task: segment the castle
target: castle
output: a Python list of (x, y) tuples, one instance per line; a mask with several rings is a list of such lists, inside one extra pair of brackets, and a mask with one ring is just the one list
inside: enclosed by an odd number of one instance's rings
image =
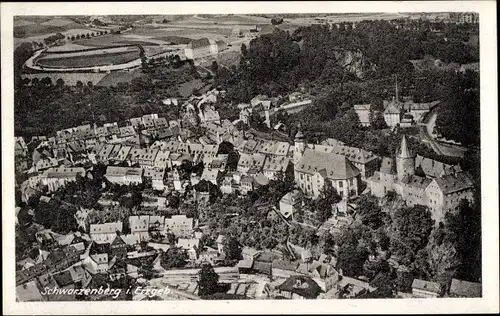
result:
[[(373, 176), (367, 181), (371, 189), (372, 194), (378, 197), (382, 197), (386, 196), (388, 192), (393, 191), (402, 197), (406, 202), (409, 207), (418, 204), (423, 205), (428, 207), (436, 224), (443, 221), (446, 212), (455, 209), (463, 198), (472, 201), (473, 197), (473, 183), (467, 174), (456, 167), (450, 168), (441, 168), (439, 173), (429, 171), (434, 169), (425, 168), (424, 172), (425, 176), (415, 175), (416, 160), (408, 146), (406, 137), (403, 136), (400, 147), (395, 158), (396, 162), (396, 172), (394, 172), (390, 161), (383, 161), (380, 170), (375, 172)], [(424, 160), (418, 156), (416, 161), (421, 165), (417, 166), (422, 170), (422, 163)], [(441, 163), (429, 159), (432, 165)]]

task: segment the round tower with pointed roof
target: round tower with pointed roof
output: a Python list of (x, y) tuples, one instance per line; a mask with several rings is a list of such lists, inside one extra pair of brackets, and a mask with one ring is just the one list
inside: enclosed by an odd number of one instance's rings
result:
[(396, 156), (396, 161), (397, 175), (399, 180), (402, 180), (406, 176), (410, 176), (414, 175), (415, 171), (415, 160), (413, 154), (408, 147), (407, 141), (405, 135), (403, 135), (400, 148), (399, 149)]
[(298, 125), (298, 131), (295, 136), (294, 143), (294, 149), (293, 162), (295, 166), (301, 159), (305, 149), (305, 143), (304, 136), (302, 132), (301, 122)]

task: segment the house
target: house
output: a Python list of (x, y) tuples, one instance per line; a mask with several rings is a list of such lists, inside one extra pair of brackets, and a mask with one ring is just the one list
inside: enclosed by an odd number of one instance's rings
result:
[(32, 280), (32, 281), (16, 286), (16, 301), (21, 302), (33, 302), (42, 301), (45, 299), (44, 298), (41, 293), (39, 288), (38, 288), (36, 280)]
[(205, 262), (209, 262), (212, 266), (216, 264), (221, 258), (219, 254), (218, 250), (210, 247), (205, 247), (199, 254), (198, 258), (198, 262), (201, 263)]
[(15, 137), (15, 145), (14, 150), (15, 156), (26, 156), (28, 153), (28, 148), (23, 137)]
[(290, 192), (289, 192), (283, 196), (280, 200), (279, 205), (279, 211), (282, 216), (286, 219), (293, 217), (294, 212), (301, 203), (302, 199), (301, 198), (302, 196), (300, 191), (298, 190), (294, 190)]
[(221, 41), (217, 42), (213, 40), (206, 38), (202, 38), (198, 39), (194, 39), (185, 47), (184, 51), (186, 58), (191, 59), (196, 59), (209, 56), (217, 55), (224, 47), (224, 42)]
[(272, 273), (273, 277), (284, 278), (288, 278), (294, 275), (299, 275), (299, 274), (296, 270), (299, 264), (297, 261), (277, 260), (273, 260), (272, 265)]
[(121, 232), (123, 228), (123, 223), (120, 221), (116, 222), (112, 222), (101, 224), (91, 224), (89, 233), (92, 240), (99, 242), (110, 242), (114, 240), (117, 232)]
[(179, 238), (177, 242), (177, 246), (187, 251), (188, 256), (190, 260), (198, 260), (197, 251), (199, 247), (199, 241), (201, 240), (194, 238)]
[(258, 250), (257, 249), (245, 246), (245, 247), (242, 248), (242, 255), (243, 259), (253, 260), (254, 259), (262, 252)]
[(144, 215), (140, 216), (130, 216), (129, 219), (129, 226), (131, 230), (131, 234), (135, 236), (140, 241), (147, 241), (150, 239), (149, 228), (149, 223), (150, 217), (147, 215)]
[(257, 170), (257, 172), (263, 171), (262, 170), (262, 168), (264, 164), (266, 157), (266, 156), (259, 153), (249, 154), (241, 153), (240, 156), (237, 167), (237, 171), (241, 173), (242, 174), (247, 174), (247, 173), (251, 168)]
[(480, 70), (479, 65), (480, 67), (479, 62), (475, 62), (477, 63), (462, 64), (459, 70), (461, 73), (465, 73), (466, 71), (470, 71), (479, 72)]
[(166, 233), (168, 232), (172, 233), (177, 237), (182, 237), (189, 236), (192, 234), (194, 227), (194, 222), (193, 218), (189, 218), (184, 215), (174, 215), (169, 218), (165, 218), (164, 232)]
[(253, 177), (247, 176), (242, 176), (240, 182), (240, 191), (242, 194), (246, 194), (249, 192), (254, 190), (255, 185), (255, 181)]
[(387, 103), (383, 115), (384, 115), (384, 119), (386, 123), (389, 127), (394, 127), (401, 123), (402, 113), (401, 103), (397, 100), (394, 98), (391, 102)]
[(201, 178), (201, 180), (205, 180), (210, 182), (217, 186), (219, 186), (221, 180), (222, 174), (219, 169), (204, 168)]
[(117, 234), (115, 238), (110, 244), (110, 252), (111, 256), (121, 258), (125, 258), (127, 255), (127, 245), (120, 235)]
[(412, 285), (412, 293), (415, 297), (424, 298), (435, 298), (440, 297), (443, 293), (443, 288), (440, 284), (436, 282), (432, 282), (419, 279), (414, 279)]
[(165, 174), (165, 168), (146, 168), (143, 175), (144, 179), (149, 179), (151, 180), (152, 188), (155, 190), (163, 191), (167, 187), (164, 182)]
[(318, 284), (311, 278), (307, 276), (295, 275), (296, 276), (291, 276), (282, 283), (276, 287), (280, 294), (290, 299), (313, 299), (317, 298), (319, 294), (323, 292)]
[(108, 166), (106, 170), (105, 176), (110, 182), (124, 185), (137, 184), (142, 183), (142, 179), (143, 169), (141, 168), (122, 167)]
[(85, 169), (80, 167), (78, 168), (67, 168), (62, 166), (57, 168), (50, 168), (44, 171), (41, 176), (41, 180), (42, 184), (48, 187), (48, 192), (53, 192), (64, 186), (70, 182), (76, 181), (77, 176), (85, 176)]
[(239, 261), (237, 267), (238, 267), (238, 271), (240, 275), (243, 274), (251, 274), (252, 272), (253, 262), (254, 264), (253, 259), (243, 259)]
[(472, 282), (455, 279), (453, 278), (448, 292), (448, 296), (451, 297), (474, 298), (482, 297), (482, 287), (481, 283)]
[(337, 284), (337, 289), (339, 290), (341, 297), (348, 298), (355, 298), (368, 293), (375, 291), (377, 288), (370, 286), (367, 282), (353, 278), (342, 275), (339, 280)]
[(276, 158), (270, 157), (272, 156), (267, 156), (263, 165), (262, 171), (265, 176), (270, 180), (274, 180), (277, 179), (278, 174), (282, 174), (284, 176), (290, 162), (290, 159), (284, 156), (276, 156)]
[(156, 156), (154, 163), (154, 167), (157, 168), (163, 169), (172, 167), (169, 159), (170, 151), (164, 150), (159, 150)]
[(217, 240), (216, 238), (216, 243), (218, 248), (218, 252), (221, 254), (224, 254), (224, 246), (226, 238), (225, 235), (223, 235), (219, 234)]
[(361, 125), (364, 126), (370, 126), (371, 122), (370, 123), (370, 118), (371, 104), (354, 104), (354, 109), (356, 113), (357, 114)]

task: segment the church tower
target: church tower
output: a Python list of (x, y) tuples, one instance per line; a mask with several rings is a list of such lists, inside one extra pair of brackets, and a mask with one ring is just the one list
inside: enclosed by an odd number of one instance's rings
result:
[(415, 171), (415, 160), (411, 152), (408, 147), (406, 137), (404, 134), (396, 157), (396, 161), (397, 175), (399, 180), (402, 180), (406, 176), (410, 176), (414, 175)]
[(298, 131), (295, 136), (294, 143), (294, 147), (293, 162), (295, 166), (301, 159), (305, 149), (305, 142), (303, 132), (302, 134), (301, 124), (299, 123), (298, 127)]

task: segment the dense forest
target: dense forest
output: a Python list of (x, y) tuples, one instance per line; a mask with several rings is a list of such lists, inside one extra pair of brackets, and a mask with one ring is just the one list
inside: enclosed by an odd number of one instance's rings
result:
[[(395, 94), (395, 76), (397, 76), (401, 94), (412, 97), (417, 102), (442, 101), (441, 112), (438, 123), (444, 136), (461, 142), (467, 145), (477, 145), (479, 141), (479, 75), (470, 71), (464, 74), (443, 70), (430, 70), (417, 74), (410, 61), (431, 56), (444, 62), (461, 64), (478, 61), (478, 52), (464, 43), (464, 39), (473, 31), (471, 26), (447, 25), (422, 21), (392, 23), (385, 21), (366, 21), (357, 24), (355, 28), (346, 22), (337, 26), (315, 25), (299, 28), (292, 34), (277, 29), (273, 34), (263, 35), (251, 41), (249, 47), (243, 45), (241, 49), (242, 56), (239, 67), (231, 71), (223, 69), (218, 74), (217, 83), (228, 91), (228, 98), (235, 102), (247, 102), (257, 94), (264, 94), (275, 97), (299, 90), (306, 91), (315, 97), (314, 109), (296, 116), (314, 131), (359, 146), (363, 137), (355, 127), (355, 116), (350, 110), (354, 103), (373, 103), (376, 109), (382, 110), (382, 99), (391, 99)], [(465, 130), (460, 127), (471, 123), (467, 116), (476, 124), (470, 129)], [(292, 118), (287, 123), (292, 128), (298, 121)]]

